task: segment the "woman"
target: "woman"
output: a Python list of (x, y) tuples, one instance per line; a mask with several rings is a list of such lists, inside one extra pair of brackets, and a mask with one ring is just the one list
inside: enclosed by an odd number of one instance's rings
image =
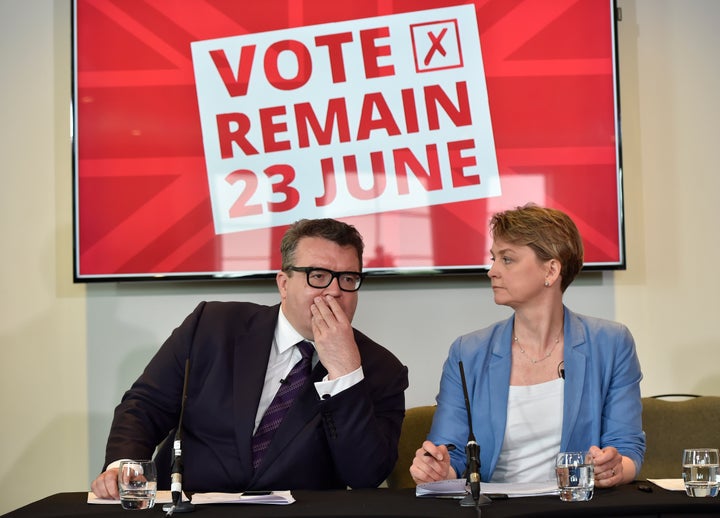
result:
[[(583, 265), (583, 248), (580, 234), (571, 219), (561, 211), (529, 205), (493, 215), (490, 226), (493, 239), (489, 275), (495, 303), (511, 307), (515, 314), (507, 320), (458, 338), (452, 345), (443, 369), (434, 421), (428, 438), (417, 452), (409, 471), (416, 483), (463, 477), (466, 466), (464, 447), (470, 436), (459, 365), (463, 363), (472, 415), (473, 432), (480, 447), (481, 480), (495, 482), (535, 482), (554, 480), (554, 458), (559, 451), (589, 451), (594, 458), (596, 487), (608, 487), (632, 481), (640, 470), (645, 450), (645, 440), (641, 422), (640, 368), (632, 335), (622, 324), (576, 314), (564, 306), (562, 296)], [(446, 445), (457, 446), (450, 453)]]

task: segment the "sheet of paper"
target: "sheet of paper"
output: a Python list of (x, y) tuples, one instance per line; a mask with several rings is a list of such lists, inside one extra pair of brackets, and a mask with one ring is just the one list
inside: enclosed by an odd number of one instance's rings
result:
[[(249, 495), (242, 493), (193, 493), (192, 498), (192, 504), (207, 504), (230, 503), (246, 504), (247, 503), (258, 504), (287, 505), (296, 502), (289, 491), (273, 491), (266, 495)], [(88, 492), (88, 497), (87, 502), (91, 504), (120, 504), (120, 500), (106, 499), (100, 499), (93, 492)], [(173, 502), (171, 492), (167, 490), (162, 490), (157, 492), (155, 506)], [(183, 501), (189, 500), (183, 494)]]
[(559, 494), (556, 481), (545, 481), (547, 482), (527, 483), (495, 483), (489, 482), (480, 484), (482, 493), (489, 494), (497, 493), (506, 494), (510, 497), (541, 496), (544, 495), (555, 495)]
[[(99, 498), (92, 492), (88, 492), (87, 503), (92, 504), (121, 504), (119, 499), (114, 500), (112, 499), (103, 499)], [(170, 490), (160, 490), (162, 491), (157, 491), (155, 503), (156, 505), (159, 504), (172, 503), (172, 498)], [(183, 498), (183, 500), (187, 500), (187, 498)]]
[(673, 479), (648, 479), (648, 481), (659, 486), (664, 489), (674, 491), (685, 491), (684, 482), (682, 478), (675, 478)]
[(222, 493), (218, 492), (204, 493), (194, 493), (191, 501), (195, 504), (213, 504), (224, 503), (243, 504), (247, 503), (258, 504), (287, 505), (296, 502), (289, 491), (273, 491), (266, 495), (235, 493)]
[[(485, 482), (481, 483), (481, 492), (484, 494), (505, 494), (509, 497), (542, 496), (540, 495), (555, 495), (559, 493), (556, 483), (552, 481), (536, 483), (495, 483)], [(462, 496), (466, 494), (466, 483), (465, 479), (454, 479), (420, 484), (416, 488), (416, 496), (421, 497), (435, 497)]]
[(416, 490), (416, 496), (421, 497), (425, 497), (429, 496), (433, 497), (450, 496), (458, 496), (463, 497), (466, 493), (466, 483), (465, 479), (451, 479), (425, 483), (417, 485)]

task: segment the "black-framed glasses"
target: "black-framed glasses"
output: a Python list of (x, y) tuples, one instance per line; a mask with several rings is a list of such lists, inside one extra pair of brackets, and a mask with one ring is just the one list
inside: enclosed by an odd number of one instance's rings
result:
[(308, 285), (314, 288), (326, 288), (331, 284), (334, 278), (338, 278), (338, 286), (342, 291), (351, 292), (357, 291), (361, 286), (364, 276), (362, 272), (344, 271), (338, 272), (327, 269), (315, 267), (300, 267), (292, 266), (287, 269), (297, 272), (305, 272)]

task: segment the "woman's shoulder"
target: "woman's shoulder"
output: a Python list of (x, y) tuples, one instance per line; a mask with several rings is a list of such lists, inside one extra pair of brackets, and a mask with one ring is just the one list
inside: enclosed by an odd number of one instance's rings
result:
[(485, 327), (478, 329), (472, 331), (463, 335), (463, 337), (472, 338), (483, 338), (490, 337), (500, 332), (507, 327), (510, 323), (509, 319), (499, 321), (495, 322)]
[(597, 317), (574, 313), (568, 310), (568, 317), (565, 325), (569, 324), (571, 341), (575, 343), (582, 342), (586, 342), (590, 344), (602, 344), (606, 347), (612, 344), (619, 346), (634, 347), (634, 340), (628, 327), (622, 323), (613, 320)]
[(629, 333), (628, 327), (619, 322), (609, 319), (576, 313), (570, 310), (566, 309), (567, 315), (571, 325), (578, 324), (591, 332), (614, 333)]
[(495, 322), (483, 328), (477, 329), (462, 335), (457, 338), (452, 345), (451, 350), (462, 351), (466, 354), (472, 352), (480, 352), (489, 350), (502, 343), (502, 337), (507, 334), (508, 338), (512, 327), (512, 317), (501, 321)]

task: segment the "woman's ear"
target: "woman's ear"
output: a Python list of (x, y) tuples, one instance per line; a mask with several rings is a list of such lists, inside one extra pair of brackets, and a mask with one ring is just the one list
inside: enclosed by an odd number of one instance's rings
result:
[(549, 287), (559, 281), (561, 274), (561, 264), (558, 260), (553, 258), (546, 262), (545, 286)]

